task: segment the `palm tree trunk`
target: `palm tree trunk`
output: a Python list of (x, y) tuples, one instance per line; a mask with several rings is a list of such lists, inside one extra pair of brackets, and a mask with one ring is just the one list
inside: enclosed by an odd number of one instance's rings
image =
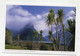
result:
[(53, 45), (54, 49), (54, 51), (56, 51), (56, 47), (57, 46)]
[(59, 40), (58, 31), (56, 28), (56, 32), (57, 42), (57, 47), (59, 51), (59, 42), (60, 44)]
[(52, 35), (51, 39), (53, 40), (53, 34), (52, 23), (51, 25), (51, 29)]
[[(52, 23), (51, 25), (52, 37), (51, 38), (53, 42), (54, 39), (53, 34)], [(54, 48), (55, 52), (56, 50), (56, 45), (52, 44)]]
[(64, 52), (66, 50), (66, 46), (65, 39), (64, 27), (63, 23), (62, 22), (63, 33), (64, 45)]
[(52, 25), (51, 23), (51, 30), (53, 33)]
[(58, 32), (57, 28), (58, 29), (56, 24), (56, 35), (57, 43), (56, 41), (58, 50), (59, 48), (59, 40), (58, 36)]
[(60, 32), (59, 36), (60, 34), (59, 41), (59, 48), (60, 46), (60, 41), (62, 36), (61, 33), (62, 28), (61, 27)]

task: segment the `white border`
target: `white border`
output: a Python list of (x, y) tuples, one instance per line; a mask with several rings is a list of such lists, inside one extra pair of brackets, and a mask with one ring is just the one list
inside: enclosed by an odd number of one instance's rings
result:
[[(77, 10), (77, 5), (76, 4), (68, 3), (63, 4), (65, 3), (49, 3), (51, 2), (44, 3), (44, 0), (43, 3), (42, 3), (38, 1), (34, 1), (36, 2), (32, 1), (27, 2), (29, 1), (23, 2), (20, 0), (20, 2), (18, 1), (6, 1), (6, 3), (4, 3), (4, 7), (3, 11), (4, 9), (3, 20), (4, 18), (3, 23), (3, 27), (2, 25), (3, 28), (2, 33), (3, 37), (2, 35), (3, 39), (3, 41), (5, 41), (5, 33), (4, 35), (5, 31), (5, 26), (6, 22), (5, 24), (6, 20), (6, 14), (5, 16), (6, 10), (6, 5), (33, 5), (46, 6), (57, 6), (70, 7), (76, 7)], [(25, 53), (29, 54), (33, 53), (34, 54), (56, 54), (54, 55), (58, 54), (61, 55), (62, 54), (71, 55), (75, 55), (76, 53), (76, 43), (75, 46), (75, 52), (69, 51), (46, 51), (32, 50), (9, 50), (5, 49), (5, 42), (3, 42), (2, 46), (4, 47), (2, 49), (3, 53), (22, 53), (27, 54)], [(77, 38), (77, 36), (74, 37)], [(77, 21), (77, 20), (76, 19), (76, 21)], [(76, 31), (77, 33), (77, 30)]]

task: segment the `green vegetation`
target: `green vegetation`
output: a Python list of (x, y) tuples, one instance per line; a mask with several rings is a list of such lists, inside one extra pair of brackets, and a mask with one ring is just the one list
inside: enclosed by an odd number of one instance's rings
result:
[(20, 46), (15, 46), (7, 44), (5, 45), (5, 49), (25, 49)]
[(18, 33), (17, 40), (17, 46), (19, 46), (20, 38), (19, 34)]
[(40, 32), (40, 39), (38, 40), (42, 41), (43, 37), (42, 33), (43, 33), (42, 29)]
[[(37, 31), (33, 31), (33, 41), (34, 41), (35, 41), (35, 37), (37, 40), (38, 34), (38, 32)], [(34, 42), (33, 43), (33, 51), (35, 48)]]
[(46, 44), (41, 44), (40, 49), (41, 50), (48, 50), (48, 45)]
[[(51, 41), (54, 42), (55, 41), (54, 37), (53, 36), (53, 26), (52, 26), (55, 21), (55, 20), (54, 16), (55, 18), (54, 10), (50, 9), (49, 14), (48, 14), (46, 22), (47, 22), (48, 26), (51, 26), (51, 30), (49, 30), (49, 37)], [(55, 44), (53, 43), (52, 44), (52, 49), (53, 47), (55, 51), (56, 49)], [(53, 41), (53, 40), (54, 40), (54, 41)]]
[(27, 49), (32, 50), (32, 46), (33, 48), (32, 43), (27, 43), (26, 45)]
[(66, 43), (65, 42), (65, 36), (64, 29), (63, 18), (64, 16), (63, 9), (59, 9), (58, 12), (58, 17), (63, 30), (63, 34), (64, 42), (64, 52), (66, 48), (65, 47)]
[(68, 23), (68, 28), (65, 30), (71, 33), (72, 35), (70, 39), (71, 39), (71, 41), (68, 48), (69, 50), (73, 50), (74, 52), (75, 46), (75, 20), (73, 19), (72, 21), (71, 19), (67, 21)]
[(6, 31), (6, 41), (5, 39), (6, 44), (12, 44), (12, 35), (11, 30), (10, 32), (7, 28)]

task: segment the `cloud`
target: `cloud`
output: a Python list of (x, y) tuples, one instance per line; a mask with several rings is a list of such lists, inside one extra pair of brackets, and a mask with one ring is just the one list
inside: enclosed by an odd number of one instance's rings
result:
[(70, 12), (70, 15), (74, 15), (75, 13), (72, 9)]
[[(10, 6), (10, 8), (8, 4), (7, 8), (6, 19), (6, 27), (10, 29), (20, 30), (22, 28), (28, 23), (32, 20), (36, 18), (35, 17), (31, 15), (28, 11), (24, 10), (19, 6)], [(31, 19), (31, 20), (30, 21), (30, 19)]]
[(73, 16), (76, 14), (75, 11), (71, 10), (72, 11), (68, 11), (70, 12), (66, 15), (68, 16), (67, 20), (71, 19), (75, 19), (77, 17)]
[(66, 24), (67, 24), (67, 20), (72, 19), (76, 19), (76, 15), (75, 17), (76, 14), (75, 11), (71, 10), (67, 13), (66, 18), (63, 23)]
[(40, 20), (42, 21), (36, 21), (34, 27), (37, 31), (44, 30), (46, 30), (47, 26), (45, 22), (46, 21)]
[(67, 16), (72, 16), (76, 14), (76, 13), (72, 10), (68, 12)]
[(35, 16), (33, 15), (28, 11), (23, 9), (19, 6), (17, 6), (7, 5), (6, 8), (7, 8), (6, 13), (6, 27), (9, 29), (15, 30), (19, 30), (23, 28), (23, 27), (29, 23), (32, 23), (35, 29), (39, 32), (41, 30), (43, 30), (45, 32), (47, 30), (47, 26), (45, 22), (46, 21), (45, 17), (47, 16), (48, 12), (47, 12), (43, 14), (39, 14)]
[(41, 17), (41, 15), (37, 15), (37, 18), (40, 19)]

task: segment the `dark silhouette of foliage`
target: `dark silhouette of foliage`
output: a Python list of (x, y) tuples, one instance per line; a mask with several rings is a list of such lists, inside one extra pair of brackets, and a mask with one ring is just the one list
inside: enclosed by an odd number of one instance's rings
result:
[(40, 50), (48, 50), (48, 46), (46, 44), (42, 44), (40, 47)]
[(72, 21), (71, 19), (67, 21), (68, 25), (68, 28), (65, 30), (71, 33), (72, 35), (69, 41), (70, 41), (68, 48), (70, 50), (74, 51), (75, 49), (75, 20), (73, 19)]
[(6, 31), (6, 39), (5, 37), (6, 42), (5, 40), (6, 44), (12, 44), (12, 35), (11, 30), (10, 32), (7, 28)]
[(40, 41), (42, 41), (43, 37), (42, 33), (43, 33), (42, 29), (40, 32)]

